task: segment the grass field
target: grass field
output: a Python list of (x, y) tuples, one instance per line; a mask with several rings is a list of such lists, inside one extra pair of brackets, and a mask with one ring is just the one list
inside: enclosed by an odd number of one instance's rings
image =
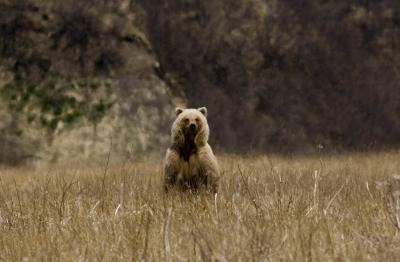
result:
[(337, 261), (400, 261), (400, 232), (398, 226), (400, 213), (400, 153), (386, 153), (284, 158), (276, 156), (219, 156), (223, 173), (219, 194), (215, 197), (205, 192), (192, 193), (172, 192), (165, 194), (162, 189), (160, 161), (150, 162), (140, 161), (121, 164), (103, 163), (97, 166), (73, 165), (31, 169), (0, 169), (0, 261), (139, 261)]

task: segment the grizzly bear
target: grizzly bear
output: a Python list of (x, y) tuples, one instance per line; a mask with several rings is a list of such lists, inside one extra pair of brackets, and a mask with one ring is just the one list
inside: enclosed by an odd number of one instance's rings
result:
[(183, 109), (178, 107), (175, 111), (176, 117), (171, 129), (171, 134), (172, 144), (166, 153), (164, 165), (164, 177), (165, 189), (167, 192), (170, 187), (174, 186), (180, 189), (186, 189), (195, 190), (201, 187), (204, 187), (217, 194), (218, 187), (219, 171), (218, 163), (208, 142), (209, 132), (209, 128), (207, 120), (207, 108), (203, 107), (196, 109)]

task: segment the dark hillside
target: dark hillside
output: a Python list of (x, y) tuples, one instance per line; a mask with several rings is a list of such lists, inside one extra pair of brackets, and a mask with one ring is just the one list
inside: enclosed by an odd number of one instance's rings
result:
[(325, 151), (352, 150), (372, 150), (398, 147), (400, 143), (400, 7), (398, 1), (268, 0), (236, 1), (220, 0), (213, 1), (162, 0), (76, 1), (0, 0), (0, 82), (1, 94), (0, 115), (3, 119), (0, 124), (0, 162), (16, 162), (28, 159), (57, 159), (70, 156), (101, 157), (109, 151), (111, 137), (116, 155), (128, 157), (138, 157), (144, 152), (162, 152), (168, 143), (169, 129), (175, 105), (207, 106), (212, 130), (211, 141), (221, 151), (247, 152), (251, 151), (293, 153), (315, 152), (323, 146)]
[(154, 0), (143, 1), (148, 13), (148, 23), (152, 44), (166, 72), (177, 74), (182, 83), (175, 88), (182, 87), (191, 104), (209, 106), (211, 112), (219, 112), (209, 116), (215, 132), (214, 141), (225, 149), (240, 150), (306, 151), (321, 143), (330, 149), (370, 149), (398, 145), (400, 141), (400, 92), (399, 79), (400, 5), (395, 1), (317, 1), (313, 0), (299, 1), (288, 0), (282, 1), (179, 1), (167, 2)]

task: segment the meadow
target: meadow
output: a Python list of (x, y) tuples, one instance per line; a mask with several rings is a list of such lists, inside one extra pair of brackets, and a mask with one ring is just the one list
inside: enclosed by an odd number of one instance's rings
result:
[(161, 159), (131, 161), (120, 164), (112, 160), (96, 164), (73, 164), (42, 167), (0, 168), (0, 261), (225, 261), (400, 261), (400, 152), (388, 152), (384, 153), (351, 153), (339, 155), (318, 155), (310, 157), (285, 157), (273, 155), (248, 156), (230, 155), (218, 155), (222, 172), (220, 191), (216, 196), (206, 192), (170, 192), (166, 195), (162, 188)]

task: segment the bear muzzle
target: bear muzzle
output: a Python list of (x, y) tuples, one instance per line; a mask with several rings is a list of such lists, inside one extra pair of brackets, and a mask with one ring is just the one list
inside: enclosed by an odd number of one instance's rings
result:
[(197, 128), (196, 124), (192, 123), (189, 125), (189, 129), (191, 132), (195, 132)]
[(195, 135), (196, 136), (198, 129), (198, 127), (196, 123), (191, 123), (187, 125), (185, 129), (186, 129), (185, 132), (185, 137), (188, 139), (194, 139)]

